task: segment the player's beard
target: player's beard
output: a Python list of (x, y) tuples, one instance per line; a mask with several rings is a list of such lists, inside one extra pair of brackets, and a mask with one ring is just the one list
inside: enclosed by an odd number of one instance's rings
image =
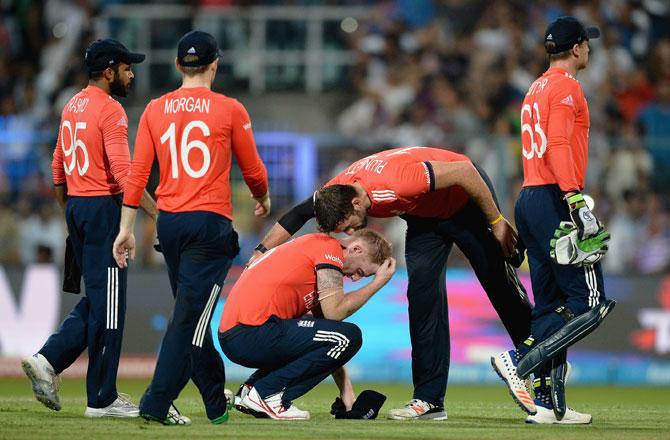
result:
[(115, 75), (115, 79), (110, 83), (110, 91), (111, 95), (122, 97), (126, 97), (128, 90), (130, 86), (130, 83), (126, 86), (118, 75)]

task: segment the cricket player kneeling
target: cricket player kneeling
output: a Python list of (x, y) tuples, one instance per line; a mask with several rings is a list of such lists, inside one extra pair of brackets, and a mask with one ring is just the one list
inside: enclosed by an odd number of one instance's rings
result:
[[(237, 410), (259, 417), (268, 417), (278, 420), (309, 420), (309, 412), (298, 409), (291, 401), (307, 393), (331, 373), (340, 391), (340, 398), (346, 410), (351, 410), (355, 400), (353, 389), (344, 366), (360, 349), (362, 342), (361, 330), (354, 324), (341, 321), (355, 312), (389, 281), (395, 270), (395, 261), (391, 256), (391, 244), (377, 233), (364, 229), (340, 241), (328, 235), (319, 233), (305, 235), (268, 251), (249, 265), (230, 292), (222, 314), (219, 335), (222, 350), (230, 360), (244, 366), (258, 369), (241, 386), (235, 400)], [(345, 276), (355, 281), (364, 277), (375, 276), (371, 282), (357, 290), (344, 294), (342, 281)], [(313, 319), (303, 318), (309, 312), (313, 313)]]

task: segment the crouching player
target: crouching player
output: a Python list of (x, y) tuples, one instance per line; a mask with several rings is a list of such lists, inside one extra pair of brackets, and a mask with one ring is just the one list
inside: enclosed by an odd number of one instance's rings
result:
[[(222, 314), (219, 335), (222, 350), (230, 360), (244, 366), (258, 369), (240, 388), (236, 408), (260, 417), (268, 417), (278, 420), (309, 420), (309, 412), (298, 409), (291, 401), (307, 393), (331, 373), (340, 391), (340, 397), (348, 410), (354, 402), (353, 389), (343, 366), (357, 353), (362, 343), (361, 330), (354, 324), (341, 321), (355, 312), (389, 281), (395, 270), (395, 261), (391, 256), (391, 245), (386, 239), (371, 230), (363, 229), (341, 241), (321, 233), (309, 234), (267, 251), (262, 257), (255, 259), (243, 273), (230, 292)], [(364, 287), (344, 295), (343, 278), (348, 277), (355, 281), (374, 274), (374, 279)], [(300, 319), (310, 310), (316, 319)]]

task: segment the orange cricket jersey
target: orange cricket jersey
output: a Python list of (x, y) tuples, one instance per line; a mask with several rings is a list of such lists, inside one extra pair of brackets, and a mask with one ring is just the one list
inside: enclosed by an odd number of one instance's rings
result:
[(583, 189), (588, 158), (588, 133), (590, 122), (587, 103), (579, 82), (565, 70), (557, 68), (550, 68), (530, 86), (524, 100), (521, 114), (522, 132), (522, 147), (524, 178), (523, 187), (550, 184), (558, 184), (562, 191)]
[(180, 88), (151, 101), (147, 106), (140, 120), (130, 172), (124, 196), (124, 205), (137, 207), (146, 184), (155, 157), (157, 157), (160, 171), (160, 179), (156, 194), (158, 209), (168, 212), (203, 211), (215, 212), (232, 220), (231, 188), (229, 179), (232, 155), (235, 155), (245, 181), (255, 197), (263, 196), (268, 190), (267, 172), (258, 154), (254, 140), (248, 113), (238, 101), (204, 87)]
[(342, 247), (336, 239), (325, 234), (315, 233), (302, 236), (269, 250), (244, 271), (231, 290), (225, 304), (220, 321), (219, 332), (225, 332), (239, 323), (249, 325), (261, 325), (274, 314), (283, 319), (299, 318), (318, 305), (318, 300), (316, 270), (323, 268), (331, 268), (342, 271), (344, 258)]
[(448, 218), (465, 206), (469, 197), (463, 188), (456, 186), (434, 191), (435, 183), (432, 168), (428, 162), (433, 161), (453, 162), (458, 161), (471, 161), (465, 156), (445, 149), (422, 147), (407, 147), (387, 150), (366, 157), (354, 163), (325, 185), (359, 183), (366, 191), (371, 203), (368, 215), (374, 217), (391, 217), (404, 214), (408, 214), (421, 217)]
[(57, 185), (67, 184), (67, 194), (71, 196), (97, 196), (118, 194), (123, 191), (127, 178), (130, 161), (127, 131), (128, 127), (126, 114), (121, 104), (104, 91), (98, 87), (89, 85), (74, 96), (63, 108), (56, 147), (54, 151), (52, 163), (53, 183)]

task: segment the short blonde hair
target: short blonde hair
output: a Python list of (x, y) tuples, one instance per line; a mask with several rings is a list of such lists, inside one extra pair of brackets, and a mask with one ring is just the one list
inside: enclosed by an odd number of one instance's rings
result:
[(374, 264), (380, 265), (388, 258), (392, 256), (392, 245), (387, 239), (377, 232), (370, 229), (364, 228), (354, 232), (353, 237), (361, 239), (367, 244), (369, 256)]

